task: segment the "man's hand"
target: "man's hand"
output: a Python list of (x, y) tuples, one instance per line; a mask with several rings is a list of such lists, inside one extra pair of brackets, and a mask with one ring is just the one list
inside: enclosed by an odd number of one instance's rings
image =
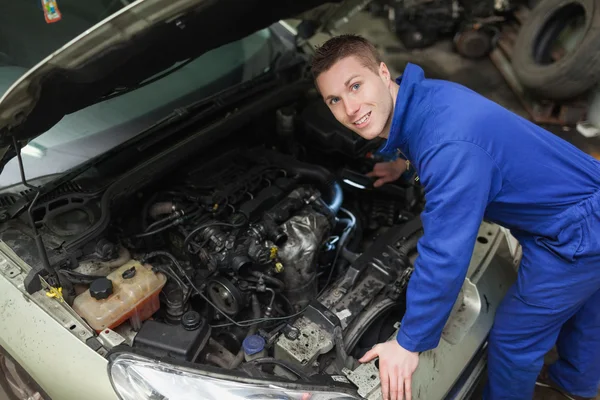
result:
[(411, 400), (411, 382), (412, 376), (418, 365), (419, 359), (418, 353), (409, 351), (400, 346), (395, 340), (378, 344), (365, 354), (359, 361), (362, 363), (368, 362), (379, 356), (379, 370), (382, 392), (384, 400)]
[(400, 177), (407, 169), (406, 161), (402, 159), (395, 160), (397, 161), (378, 163), (374, 165), (373, 171), (366, 174), (370, 177), (375, 177), (379, 178), (374, 182), (373, 187), (379, 187), (386, 183), (395, 181), (399, 179)]

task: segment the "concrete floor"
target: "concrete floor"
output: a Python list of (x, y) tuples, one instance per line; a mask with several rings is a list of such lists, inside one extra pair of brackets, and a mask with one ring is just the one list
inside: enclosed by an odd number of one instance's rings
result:
[[(372, 41), (378, 48), (384, 60), (394, 75), (398, 76), (404, 68), (408, 62), (417, 64), (423, 68), (427, 77), (450, 80), (462, 84), (524, 117), (530, 119), (530, 115), (526, 111), (489, 58), (480, 59), (475, 61), (466, 59), (454, 52), (452, 44), (450, 40), (440, 42), (430, 48), (408, 52), (386, 26), (385, 20), (373, 17), (365, 12), (356, 16), (340, 29), (340, 33), (354, 33), (359, 34)], [(588, 139), (579, 134), (574, 128), (554, 125), (545, 125), (544, 127), (559, 136), (598, 158), (600, 151), (600, 138)], [(536, 387), (535, 395), (533, 400), (565, 400), (564, 396), (551, 389)], [(552, 362), (558, 356), (552, 350), (546, 357), (546, 362)], [(472, 399), (480, 399), (482, 395), (481, 386)], [(600, 391), (596, 399), (600, 400)]]

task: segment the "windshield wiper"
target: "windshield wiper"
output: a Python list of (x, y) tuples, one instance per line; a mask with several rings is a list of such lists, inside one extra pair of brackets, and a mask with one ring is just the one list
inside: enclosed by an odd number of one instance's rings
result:
[[(158, 121), (146, 128), (130, 139), (68, 171), (55, 179), (37, 188), (36, 201), (39, 196), (53, 191), (65, 183), (70, 181), (91, 168), (106, 161), (127, 148), (138, 145), (136, 150), (140, 152), (174, 134), (184, 128), (210, 116), (234, 104), (272, 88), (278, 86), (280, 82), (275, 71), (270, 71), (250, 80), (231, 87), (217, 94), (176, 109)], [(21, 198), (7, 211), (8, 219), (15, 217), (31, 204), (32, 199), (27, 195)], [(170, 127), (175, 129), (166, 129)]]

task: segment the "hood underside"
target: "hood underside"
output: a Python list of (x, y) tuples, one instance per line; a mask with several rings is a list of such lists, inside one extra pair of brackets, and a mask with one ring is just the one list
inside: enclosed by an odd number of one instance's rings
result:
[(7, 90), (0, 100), (0, 147), (5, 148), (12, 143), (14, 135), (19, 141), (32, 139), (51, 128), (66, 115), (98, 102), (116, 90), (132, 87), (180, 62), (195, 58), (213, 49), (248, 35), (277, 21), (295, 16), (323, 4), (324, 0), (171, 0), (137, 0), (74, 39), (48, 57), (26, 73)]

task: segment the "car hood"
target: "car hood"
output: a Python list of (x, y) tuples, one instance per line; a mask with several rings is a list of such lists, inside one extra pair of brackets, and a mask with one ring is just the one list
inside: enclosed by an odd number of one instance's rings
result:
[(212, 49), (241, 38), (282, 19), (294, 17), (326, 3), (344, 3), (340, 0), (327, 1), (321, 0), (138, 0), (127, 6), (78, 36), (25, 73), (5, 92), (0, 100), (0, 154), (5, 153), (0, 164), (0, 170), (11, 155), (6, 153), (15, 138), (22, 143), (26, 143), (49, 129), (65, 116), (100, 101), (108, 95), (124, 88), (134, 87), (149, 78), (179, 62), (195, 58)]

